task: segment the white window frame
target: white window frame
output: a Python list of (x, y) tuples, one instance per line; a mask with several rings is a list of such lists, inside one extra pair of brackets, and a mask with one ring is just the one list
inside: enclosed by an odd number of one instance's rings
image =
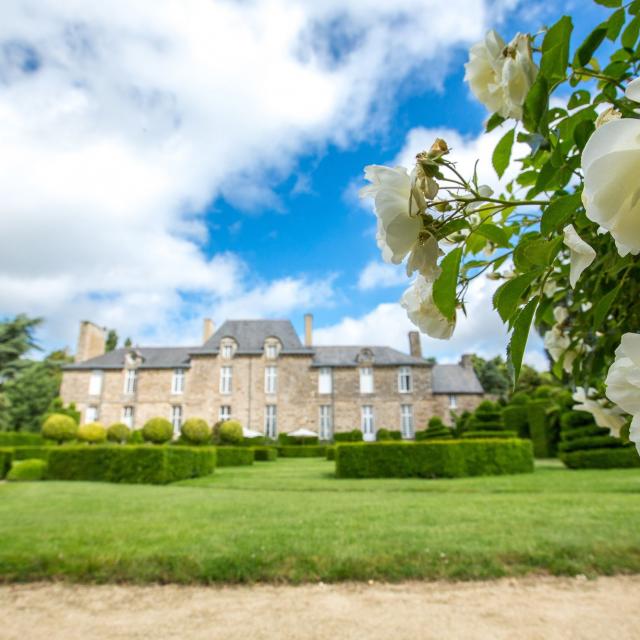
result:
[(414, 429), (414, 425), (413, 406), (410, 404), (402, 404), (400, 414), (400, 426), (403, 439), (413, 439), (415, 434)]
[(265, 385), (264, 389), (266, 394), (277, 394), (277, 366), (266, 366), (265, 369)]
[(374, 394), (374, 388), (373, 367), (367, 366), (359, 368), (360, 384), (360, 394)]
[(219, 421), (226, 421), (231, 419), (231, 406), (229, 405), (221, 405), (219, 409)]
[(277, 359), (279, 350), (278, 348), (278, 344), (274, 343), (267, 343), (265, 346), (265, 357), (268, 359)]
[(122, 414), (122, 421), (125, 425), (131, 429), (133, 429), (134, 423), (134, 406), (124, 406)]
[(319, 410), (319, 434), (320, 440), (331, 440), (333, 436), (332, 405), (320, 405)]
[(102, 370), (92, 370), (89, 383), (89, 395), (93, 396), (97, 396), (101, 395), (103, 383), (104, 373)]
[(333, 373), (331, 367), (320, 367), (318, 375), (318, 393), (323, 395), (327, 395), (333, 393)]
[(375, 423), (374, 410), (372, 405), (361, 405), (361, 428), (363, 435), (363, 439), (366, 441), (370, 441), (375, 440)]
[(184, 394), (185, 382), (185, 368), (177, 368), (173, 370), (171, 392), (174, 395)]
[(457, 407), (457, 398), (456, 394), (449, 394), (449, 408), (452, 409), (456, 409)]
[(266, 437), (272, 439), (276, 439), (277, 435), (277, 406), (274, 404), (267, 404), (265, 407), (265, 415), (264, 432)]
[(230, 341), (223, 341), (220, 348), (221, 357), (228, 360), (233, 358), (235, 353), (235, 344)]
[(220, 369), (220, 378), (219, 389), (221, 394), (231, 394), (232, 390), (232, 380), (233, 374), (231, 366), (222, 366)]
[(412, 371), (411, 367), (405, 366), (401, 366), (398, 371), (398, 389), (399, 393), (411, 393), (413, 390), (413, 380)]
[(124, 392), (125, 394), (130, 395), (135, 393), (137, 388), (137, 369), (125, 369)]
[(179, 433), (182, 425), (183, 413), (183, 409), (181, 405), (172, 405), (171, 410), (171, 422), (173, 426), (174, 433)]
[(95, 405), (89, 405), (85, 411), (85, 424), (96, 422), (99, 417), (99, 407)]

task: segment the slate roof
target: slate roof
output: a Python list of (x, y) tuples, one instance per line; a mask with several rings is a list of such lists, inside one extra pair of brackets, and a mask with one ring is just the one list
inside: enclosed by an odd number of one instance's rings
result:
[(314, 348), (315, 354), (312, 366), (316, 367), (333, 366), (339, 366), (346, 367), (358, 365), (358, 356), (365, 350), (369, 350), (373, 356), (372, 363), (377, 366), (410, 365), (428, 365), (424, 359), (405, 354), (390, 347), (368, 346), (318, 346)]
[(473, 369), (463, 367), (457, 364), (441, 364), (439, 365), (434, 365), (432, 375), (432, 392), (435, 394), (462, 394), (466, 393), (479, 394), (485, 393)]
[(82, 362), (65, 365), (63, 369), (72, 370), (97, 369), (120, 369), (124, 367), (126, 352), (132, 352), (142, 355), (142, 362), (139, 367), (141, 369), (186, 368), (190, 366), (190, 361), (189, 353), (198, 347), (133, 347), (131, 348), (121, 348)]

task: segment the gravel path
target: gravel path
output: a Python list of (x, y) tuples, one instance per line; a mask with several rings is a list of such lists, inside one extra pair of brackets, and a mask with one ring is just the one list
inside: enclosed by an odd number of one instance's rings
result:
[(0, 586), (0, 639), (5, 640), (115, 640), (126, 639), (245, 640), (297, 639), (314, 640), (427, 640), (434, 639), (549, 640), (594, 639), (636, 640), (639, 636), (640, 576), (603, 578), (592, 581), (578, 578), (532, 578), (460, 583), (347, 584), (333, 585), (225, 587), (133, 586), (85, 586), (42, 583)]

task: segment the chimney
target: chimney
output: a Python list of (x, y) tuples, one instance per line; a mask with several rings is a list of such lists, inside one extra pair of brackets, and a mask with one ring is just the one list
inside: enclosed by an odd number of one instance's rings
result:
[(422, 358), (422, 350), (421, 346), (420, 333), (417, 331), (410, 331), (408, 334), (409, 340), (410, 352), (411, 356), (418, 358)]
[(203, 343), (206, 343), (209, 339), (215, 332), (215, 326), (213, 321), (209, 318), (204, 318), (203, 323)]
[(474, 354), (463, 354), (461, 357), (460, 362), (460, 366), (466, 369), (473, 370), (472, 355)]
[(82, 362), (87, 360), (104, 354), (106, 345), (105, 328), (100, 327), (93, 323), (85, 320), (80, 322), (80, 328), (75, 358), (75, 362)]
[(305, 347), (311, 347), (313, 343), (312, 337), (313, 325), (313, 314), (305, 314), (304, 318), (305, 332)]

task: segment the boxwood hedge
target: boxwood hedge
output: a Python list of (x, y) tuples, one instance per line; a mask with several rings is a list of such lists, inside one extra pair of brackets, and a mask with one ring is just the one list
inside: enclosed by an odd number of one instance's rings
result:
[(273, 461), (277, 460), (277, 448), (270, 446), (258, 446), (253, 448), (255, 461)]
[(562, 460), (565, 465), (572, 469), (600, 469), (621, 468), (640, 467), (640, 457), (637, 452), (635, 446), (627, 446), (620, 448), (586, 449), (563, 453)]
[(41, 434), (17, 432), (0, 432), (0, 447), (29, 446), (38, 446), (44, 444), (44, 440)]
[(36, 481), (43, 480), (45, 476), (47, 467), (47, 461), (40, 459), (26, 459), (20, 461), (14, 460), (7, 476), (7, 480), (12, 481)]
[(340, 478), (422, 477), (427, 478), (451, 478), (469, 476), (523, 473), (533, 471), (533, 453), (530, 441), (521, 439), (473, 439), (469, 440), (407, 442), (397, 443), (343, 444), (336, 446), (336, 475)]
[(0, 448), (0, 479), (3, 479), (6, 475), (11, 467), (14, 455), (14, 450), (11, 448)]
[(217, 467), (235, 466), (252, 465), (254, 461), (254, 453), (252, 448), (240, 446), (239, 447), (229, 446), (219, 446), (217, 449)]
[(288, 458), (295, 458), (322, 457), (326, 456), (326, 445), (306, 445), (302, 446), (298, 445), (293, 445), (289, 446), (280, 446), (277, 448), (279, 457)]
[(54, 447), (49, 455), (48, 479), (73, 480), (152, 484), (165, 484), (183, 479), (208, 475), (214, 471), (216, 464), (216, 450), (212, 447), (181, 447), (142, 445), (132, 445), (112, 446), (107, 445), (83, 446)]
[(335, 449), (336, 449), (335, 445), (331, 445), (326, 447), (326, 459), (330, 461), (334, 461), (335, 459)]
[(13, 456), (14, 460), (20, 460), (35, 459), (48, 460), (49, 453), (56, 447), (48, 446), (20, 446), (13, 448)]

